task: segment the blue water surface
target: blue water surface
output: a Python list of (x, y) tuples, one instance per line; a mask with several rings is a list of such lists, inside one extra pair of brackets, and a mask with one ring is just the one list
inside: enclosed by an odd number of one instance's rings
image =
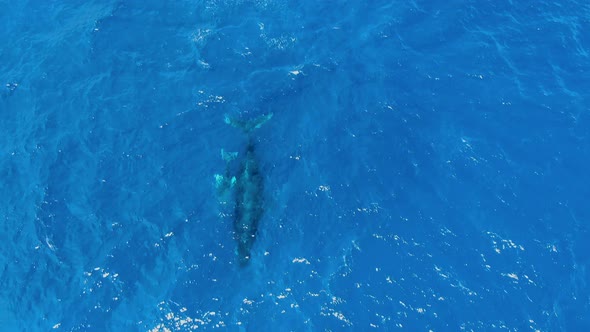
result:
[[(198, 0), (182, 1), (21, 1), (0, 1), (0, 323), (3, 331), (178, 331), (220, 329), (230, 331), (590, 331), (590, 174), (590, 7), (586, 1), (435, 0), (425, 1)], [(227, 170), (220, 150), (242, 153), (252, 139), (264, 182), (264, 213), (247, 267), (237, 264), (233, 202), (221, 198), (213, 177)], [(271, 112), (272, 119), (249, 134), (225, 124), (224, 115), (246, 121)]]

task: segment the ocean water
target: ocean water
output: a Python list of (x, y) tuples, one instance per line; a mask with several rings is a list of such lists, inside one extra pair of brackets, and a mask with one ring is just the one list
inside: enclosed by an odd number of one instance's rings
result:
[[(580, 331), (590, 330), (590, 174), (590, 6), (584, 1), (328, 1), (247, 0), (169, 1), (21, 1), (0, 1), (0, 323), (4, 331), (184, 331), (217, 329), (231, 331)], [(249, 140), (253, 141), (264, 184), (261, 194), (264, 210), (248, 266), (237, 264), (233, 200), (224, 200), (216, 189), (214, 175), (228, 169), (219, 151), (236, 151), (241, 157)], [(227, 125), (224, 116), (246, 120), (271, 113), (273, 118), (250, 134)]]

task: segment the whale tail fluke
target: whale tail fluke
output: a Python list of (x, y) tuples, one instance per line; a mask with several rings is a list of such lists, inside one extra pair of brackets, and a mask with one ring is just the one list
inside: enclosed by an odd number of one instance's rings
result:
[(238, 152), (228, 152), (223, 149), (221, 149), (221, 156), (224, 161), (229, 162), (237, 158), (238, 154)]
[(255, 129), (259, 128), (265, 123), (273, 117), (273, 113), (268, 113), (251, 120), (244, 120), (232, 117), (225, 113), (225, 122), (230, 125), (234, 127), (242, 129), (244, 132), (248, 133)]

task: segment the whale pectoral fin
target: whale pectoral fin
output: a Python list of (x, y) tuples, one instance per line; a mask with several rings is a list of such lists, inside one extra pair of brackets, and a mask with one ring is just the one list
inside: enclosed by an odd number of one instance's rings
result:
[(224, 185), (225, 181), (225, 177), (219, 174), (215, 174), (214, 177), (215, 181), (215, 185), (217, 189), (222, 189), (222, 188)]
[(231, 187), (233, 186), (232, 181), (232, 180), (225, 176), (219, 174), (215, 174), (214, 176), (215, 182), (215, 186), (217, 193), (217, 199), (221, 201), (225, 201), (228, 199)]
[(218, 191), (219, 194), (223, 194), (234, 187), (237, 181), (236, 177), (234, 176), (230, 177), (221, 175), (219, 174), (215, 174), (214, 176), (215, 182), (215, 186)]

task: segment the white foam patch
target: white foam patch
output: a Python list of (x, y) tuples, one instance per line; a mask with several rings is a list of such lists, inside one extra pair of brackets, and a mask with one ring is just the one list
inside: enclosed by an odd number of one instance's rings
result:
[(311, 264), (310, 263), (306, 258), (294, 258), (292, 261), (292, 263), (303, 263), (307, 265)]

